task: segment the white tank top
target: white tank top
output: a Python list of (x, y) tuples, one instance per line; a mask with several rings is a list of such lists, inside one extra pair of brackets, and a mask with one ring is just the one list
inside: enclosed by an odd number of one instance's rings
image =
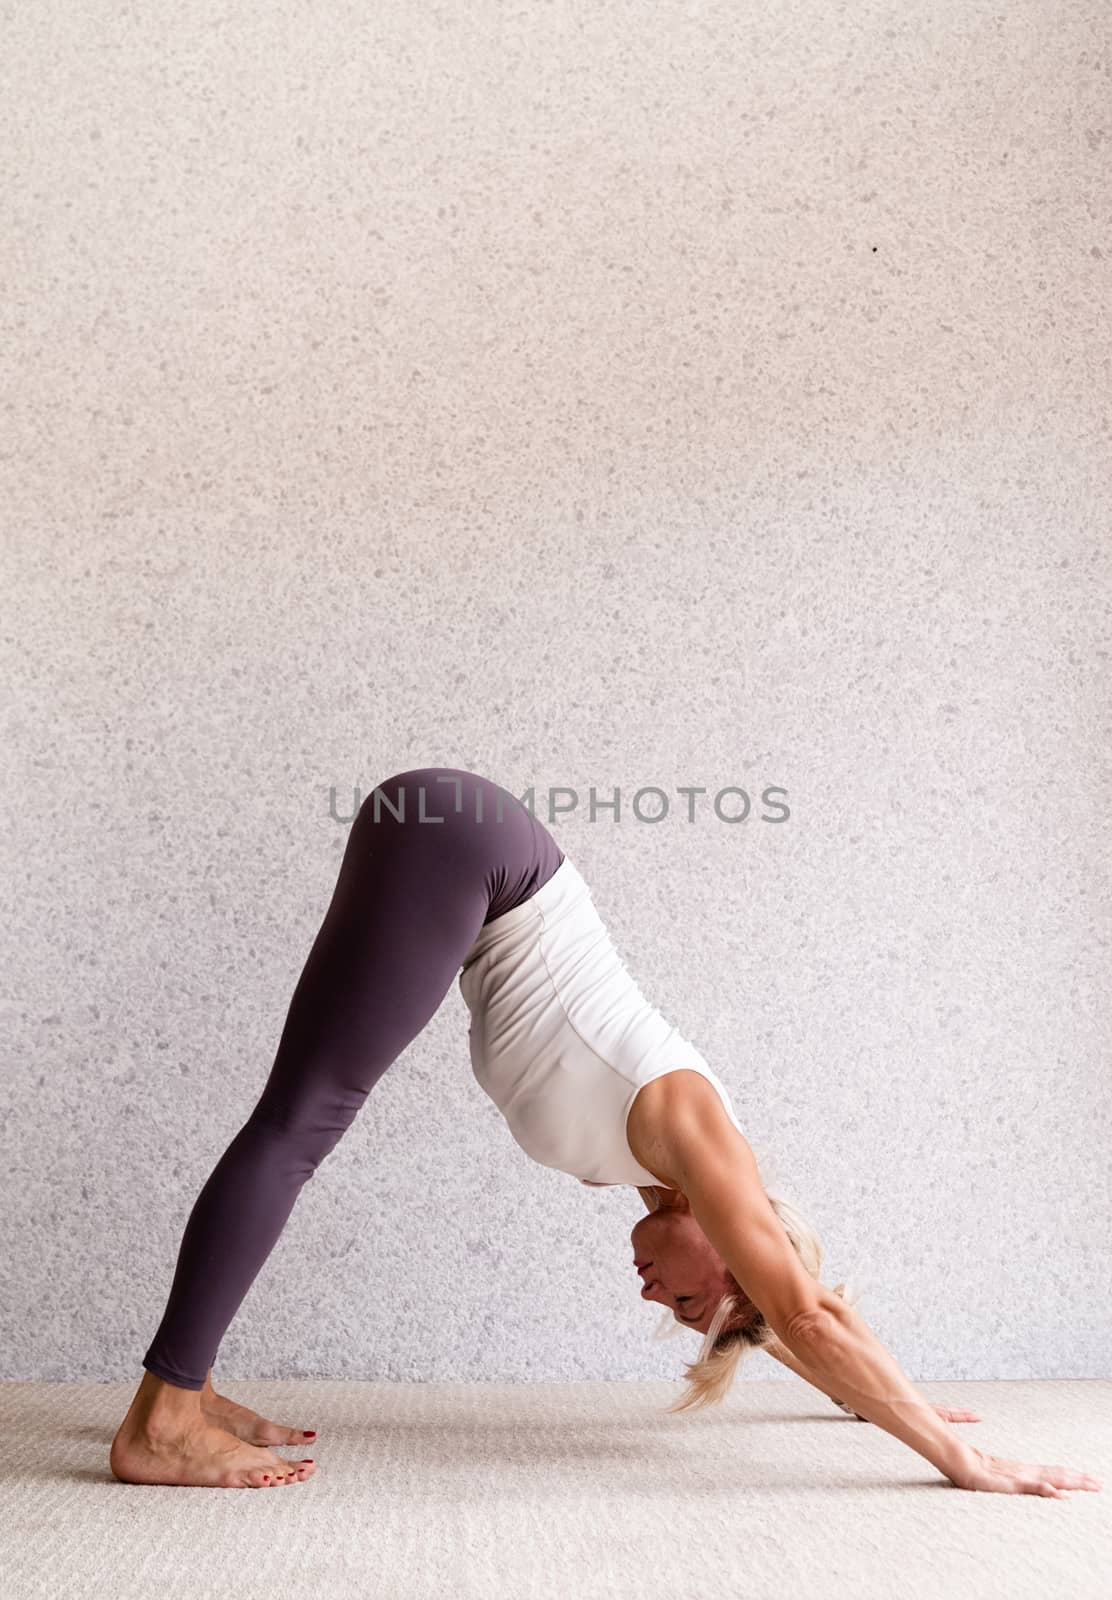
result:
[(587, 884), (566, 854), (556, 872), (529, 900), (485, 924), (467, 955), (458, 982), (471, 1016), (469, 1047), (474, 1076), (502, 1113), (516, 1142), (535, 1161), (598, 1185), (658, 1186), (661, 1180), (636, 1162), (626, 1138), (626, 1118), (641, 1086), (681, 1067), (698, 1071), (715, 1086), (734, 1125), (740, 1130), (727, 1090), (699, 1052), (649, 1004), (620, 959), (595, 908)]

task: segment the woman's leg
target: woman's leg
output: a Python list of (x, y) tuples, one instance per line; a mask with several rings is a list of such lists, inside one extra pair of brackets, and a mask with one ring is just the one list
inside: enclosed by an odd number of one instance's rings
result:
[(376, 1081), (436, 1013), (489, 912), (488, 878), (483, 871), (496, 831), (476, 835), (474, 826), (430, 793), (425, 810), (444, 813), (444, 824), (417, 822), (415, 794), (404, 824), (382, 809), (377, 823), (370, 795), (353, 823), (332, 900), (294, 991), (270, 1076), (252, 1113), (226, 1149), (197, 1197), (185, 1228), (166, 1311), (142, 1363), (148, 1372), (185, 1389), (200, 1390), (225, 1332), (281, 1233), (303, 1185), (351, 1125)]

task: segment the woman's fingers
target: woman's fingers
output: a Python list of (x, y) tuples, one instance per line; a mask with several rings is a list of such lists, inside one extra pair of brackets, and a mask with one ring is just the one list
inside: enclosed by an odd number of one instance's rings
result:
[(1042, 1480), (1063, 1488), (1077, 1488), (1082, 1487), (1101, 1488), (1101, 1482), (1095, 1476), (1058, 1465), (1030, 1464), (1004, 1458), (988, 1457), (989, 1462), (999, 1469), (1010, 1472), (1032, 1475)]

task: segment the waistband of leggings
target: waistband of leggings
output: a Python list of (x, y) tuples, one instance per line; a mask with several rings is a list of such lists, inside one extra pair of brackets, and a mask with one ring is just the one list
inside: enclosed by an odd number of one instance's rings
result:
[(474, 961), (519, 930), (530, 925), (549, 925), (591, 898), (589, 888), (570, 857), (564, 852), (564, 858), (551, 877), (527, 900), (484, 925), (468, 953), (464, 967), (471, 965)]

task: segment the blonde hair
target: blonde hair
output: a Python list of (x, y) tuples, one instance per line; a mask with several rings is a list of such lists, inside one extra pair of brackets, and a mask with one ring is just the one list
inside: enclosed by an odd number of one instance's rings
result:
[[(728, 1326), (740, 1312), (750, 1310), (736, 1293), (729, 1292), (720, 1299), (707, 1330), (697, 1359), (685, 1364), (686, 1392), (665, 1410), (669, 1413), (700, 1409), (723, 1401), (748, 1351), (777, 1344), (777, 1336), (759, 1312), (739, 1327)], [(794, 1205), (766, 1190), (766, 1195), (807, 1272), (818, 1280), (822, 1256), (822, 1244), (812, 1227)], [(654, 1337), (659, 1340), (675, 1337), (684, 1330), (668, 1310)], [(831, 1291), (851, 1305), (858, 1300), (858, 1291), (850, 1283), (841, 1283)]]

